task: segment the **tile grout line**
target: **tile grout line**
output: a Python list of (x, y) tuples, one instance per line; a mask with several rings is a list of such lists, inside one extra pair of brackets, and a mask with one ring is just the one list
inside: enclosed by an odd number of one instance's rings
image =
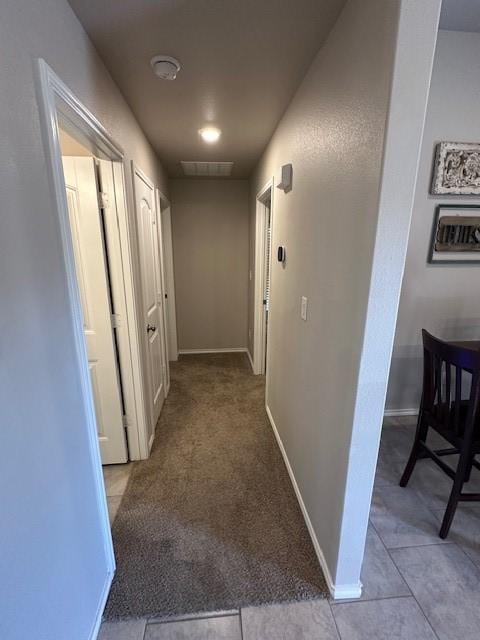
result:
[(231, 617), (238, 617), (240, 614), (240, 609), (236, 610), (229, 612), (215, 614), (213, 611), (211, 614), (207, 613), (203, 615), (201, 614), (195, 614), (170, 618), (160, 619), (154, 617), (150, 618), (147, 618), (147, 625), (153, 625), (170, 624), (180, 622), (185, 622), (201, 620), (208, 620), (220, 618)]
[(444, 546), (448, 545), (455, 544), (455, 543), (451, 541), (446, 541), (448, 542), (443, 542), (437, 543), (433, 542), (431, 543), (411, 545), (406, 545), (395, 547), (386, 547), (387, 551), (391, 551), (407, 549), (412, 549), (410, 548), (418, 549), (426, 547), (440, 546)]
[[(412, 594), (412, 596), (423, 615), (432, 632), (437, 640), (440, 640), (439, 636), (436, 631), (432, 623), (426, 614), (423, 608), (420, 604), (418, 600), (403, 574), (401, 570), (398, 566), (391, 554), (389, 549), (387, 547), (387, 552), (391, 560), (406, 583), (408, 587)], [(433, 544), (431, 545), (419, 545), (422, 546), (444, 546), (441, 544)], [(403, 547), (403, 549), (408, 548), (419, 548), (419, 546), (415, 547)]]
[[(425, 545), (413, 545), (391, 548), (393, 549), (388, 548), (383, 539), (371, 520), (369, 521), (378, 535), (389, 557), (394, 565), (411, 593), (413, 598), (423, 615), (432, 632), (437, 639), (440, 639), (432, 623), (418, 600), (399, 567), (392, 556), (391, 551), (414, 548), (418, 549), (424, 547), (441, 547), (446, 544), (455, 545), (468, 559), (477, 569), (479, 568), (476, 564), (460, 546), (454, 542), (450, 541), (438, 543), (433, 543)], [(427, 503), (423, 500), (418, 490), (412, 489), (415, 496), (421, 503), (424, 508), (437, 520), (434, 509)]]
[[(432, 623), (421, 606), (402, 572), (396, 563), (389, 549), (374, 524), (369, 518), (370, 523), (377, 534), (388, 556), (404, 582), (407, 588), (410, 592), (413, 599), (416, 603), (430, 628), (435, 638), (440, 639), (434, 628)], [(449, 543), (433, 543), (430, 545), (418, 545), (407, 547), (397, 547), (397, 549), (408, 548), (419, 548), (423, 546), (442, 546)], [(418, 494), (413, 490), (418, 500), (424, 504)], [(434, 515), (428, 506), (424, 505), (428, 512)]]
[(404, 577), (401, 573), (391, 557), (389, 550), (386, 545), (378, 530), (376, 528), (373, 522), (372, 522), (369, 517), (369, 521), (373, 529), (377, 535), (381, 543), (392, 563), (397, 570), (397, 571), (411, 595), (413, 596), (412, 590), (410, 588)]
[[(386, 551), (388, 556), (412, 595), (412, 597), (417, 604), (433, 634), (437, 640), (440, 640), (430, 620), (417, 599), (401, 570), (393, 558), (389, 548), (387, 546), (374, 524), (370, 521), (373, 527)], [(444, 544), (452, 544), (450, 543), (434, 543), (426, 545), (415, 545), (407, 547), (396, 547), (396, 549), (409, 549), (429, 546), (430, 547), (440, 547)], [(417, 498), (432, 516), (435, 517), (431, 510), (423, 501), (415, 490), (413, 488), (413, 492)]]
[(404, 599), (414, 597), (412, 593), (409, 594), (385, 596), (377, 598), (363, 599), (348, 599), (344, 600), (334, 601), (329, 604), (336, 606), (341, 606), (350, 604), (367, 603), (378, 602), (387, 600), (398, 599)]
[(329, 602), (328, 603), (332, 617), (337, 634), (339, 640), (343, 640), (335, 616), (332, 606), (332, 604), (333, 603)]

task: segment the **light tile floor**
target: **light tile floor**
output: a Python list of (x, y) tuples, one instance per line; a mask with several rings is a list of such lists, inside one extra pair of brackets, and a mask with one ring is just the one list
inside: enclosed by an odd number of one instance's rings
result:
[[(479, 504), (461, 505), (448, 538), (445, 542), (437, 536), (451, 483), (428, 459), (419, 462), (407, 489), (398, 488), (398, 482), (409, 452), (414, 432), (412, 418), (389, 418), (384, 423), (362, 576), (363, 594), (360, 600), (345, 602), (320, 601), (244, 608), (227, 612), (218, 612), (193, 618), (170, 620), (141, 620), (102, 624), (99, 640), (448, 640), (478, 640), (480, 636), (480, 508)], [(105, 468), (105, 476), (110, 513), (113, 518), (126, 486), (131, 468), (128, 464)], [(473, 471), (470, 491), (480, 491), (480, 472)]]
[(108, 465), (103, 467), (103, 471), (110, 521), (112, 524), (116, 515), (123, 495), (125, 491), (132, 468), (131, 462), (126, 464)]

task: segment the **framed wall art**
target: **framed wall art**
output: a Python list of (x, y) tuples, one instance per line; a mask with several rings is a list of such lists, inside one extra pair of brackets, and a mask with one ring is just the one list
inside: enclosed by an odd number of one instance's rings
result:
[(437, 145), (431, 192), (435, 195), (475, 195), (480, 196), (480, 144), (472, 143), (441, 142)]
[(440, 205), (436, 208), (429, 257), (429, 263), (461, 263), (465, 264), (480, 263), (480, 205)]

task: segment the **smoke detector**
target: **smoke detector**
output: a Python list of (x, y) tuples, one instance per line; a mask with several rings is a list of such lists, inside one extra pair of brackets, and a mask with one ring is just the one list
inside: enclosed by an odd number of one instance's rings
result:
[(174, 57), (163, 55), (156, 55), (151, 59), (150, 64), (156, 76), (161, 79), (168, 80), (175, 80), (176, 77), (181, 67), (180, 62)]

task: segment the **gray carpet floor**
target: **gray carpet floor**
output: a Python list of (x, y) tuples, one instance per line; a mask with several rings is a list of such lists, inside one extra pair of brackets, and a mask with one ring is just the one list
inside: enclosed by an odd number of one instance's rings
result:
[(264, 408), (264, 377), (253, 376), (245, 353), (183, 356), (171, 368), (171, 390), (160, 417), (150, 460), (135, 463), (112, 529), (117, 563), (117, 570), (105, 612), (105, 619), (151, 616), (169, 616), (230, 609), (248, 605), (326, 597), (327, 588)]

